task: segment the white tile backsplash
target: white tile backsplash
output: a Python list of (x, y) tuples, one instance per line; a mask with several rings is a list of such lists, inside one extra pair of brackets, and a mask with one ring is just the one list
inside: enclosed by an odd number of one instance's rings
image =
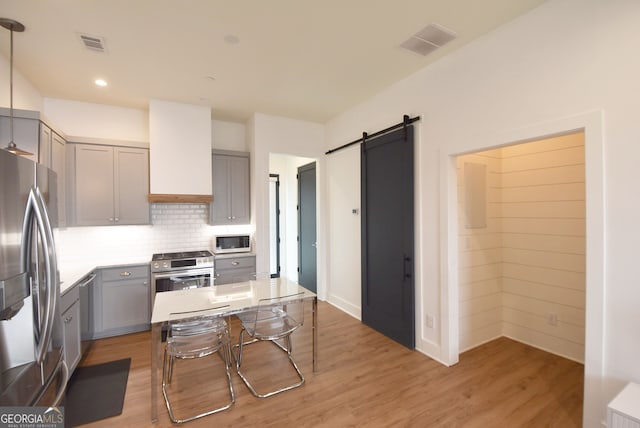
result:
[(128, 263), (132, 260), (150, 260), (153, 253), (208, 249), (212, 250), (212, 236), (217, 233), (252, 233), (252, 225), (222, 226), (212, 226), (208, 225), (209, 209), (208, 204), (194, 204), (158, 203), (151, 205), (151, 217), (152, 225), (148, 226), (71, 227), (57, 231), (56, 236), (59, 263), (71, 263), (95, 260), (96, 265), (119, 263)]

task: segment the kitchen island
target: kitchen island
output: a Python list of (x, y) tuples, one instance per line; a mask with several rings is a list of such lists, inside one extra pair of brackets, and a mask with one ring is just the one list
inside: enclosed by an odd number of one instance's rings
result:
[(163, 292), (156, 295), (151, 319), (152, 326), (151, 351), (151, 421), (157, 421), (158, 391), (160, 387), (158, 373), (160, 368), (161, 348), (161, 336), (162, 326), (171, 321), (203, 316), (229, 316), (257, 308), (261, 299), (294, 297), (312, 301), (312, 338), (313, 372), (317, 371), (317, 295), (296, 283), (285, 278), (274, 278), (206, 287)]

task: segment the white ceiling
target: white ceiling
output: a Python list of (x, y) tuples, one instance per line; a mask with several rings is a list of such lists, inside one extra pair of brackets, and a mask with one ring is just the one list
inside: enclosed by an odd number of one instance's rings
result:
[[(149, 98), (212, 106), (213, 118), (244, 122), (254, 111), (319, 122), (324, 122), (433, 61), (539, 5), (543, 0), (155, 0), (0, 0), (0, 17), (17, 20), (26, 27), (25, 33), (14, 33), (14, 66), (46, 97), (147, 109)], [(437, 23), (456, 32), (459, 38), (426, 57), (399, 48), (400, 44), (429, 23)], [(107, 52), (101, 54), (86, 49), (79, 40), (79, 33), (105, 37)], [(0, 27), (0, 52), (9, 58), (9, 31)], [(99, 77), (106, 79), (110, 86), (101, 89), (92, 82)], [(225, 41), (229, 37), (238, 39), (236, 43)]]

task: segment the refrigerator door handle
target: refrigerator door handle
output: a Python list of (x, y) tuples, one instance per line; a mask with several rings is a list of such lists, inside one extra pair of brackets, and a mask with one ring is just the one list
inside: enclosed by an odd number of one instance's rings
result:
[(68, 368), (64, 359), (61, 360), (62, 380), (60, 388), (53, 402), (52, 406), (57, 407), (61, 402), (64, 397), (68, 380), (69, 378)]
[(45, 255), (45, 279), (47, 284), (46, 291), (46, 299), (45, 314), (36, 342), (35, 359), (38, 364), (42, 364), (48, 351), (49, 343), (51, 339), (55, 313), (55, 307), (57, 299), (57, 262), (54, 243), (53, 233), (43, 198), (40, 192), (36, 187), (32, 187), (29, 193), (25, 218), (25, 229), (28, 245), (23, 245), (22, 256), (23, 264), (23, 268), (29, 269), (29, 264), (32, 250), (31, 248), (34, 242), (31, 232), (31, 225), (34, 218), (39, 233), (42, 239), (42, 243)]

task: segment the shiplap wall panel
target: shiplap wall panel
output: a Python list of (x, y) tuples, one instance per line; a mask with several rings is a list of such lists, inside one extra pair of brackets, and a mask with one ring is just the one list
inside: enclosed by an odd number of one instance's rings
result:
[(485, 295), (489, 295), (499, 293), (502, 291), (502, 282), (500, 277), (496, 277), (486, 280), (464, 283), (459, 285), (459, 297), (460, 301), (470, 300), (479, 298)]
[(481, 327), (475, 327), (472, 331), (460, 330), (459, 337), (459, 348), (460, 352), (464, 352), (478, 346), (503, 336), (502, 325), (501, 321), (496, 323)]
[(570, 254), (585, 254), (585, 240), (583, 236), (573, 236), (545, 234), (521, 233), (502, 233), (502, 243), (504, 248), (537, 250), (542, 251), (548, 251), (552, 253), (566, 252)]
[(557, 339), (563, 339), (575, 343), (584, 345), (584, 327), (569, 323), (558, 319), (556, 325), (550, 325), (547, 321), (547, 316), (535, 314), (528, 311), (523, 311), (505, 306), (503, 309), (503, 324), (513, 324), (523, 328), (528, 328), (547, 335), (555, 337)]
[(461, 317), (460, 328), (460, 333), (465, 339), (465, 343), (460, 344), (460, 349), (465, 350), (477, 345), (472, 345), (480, 341), (482, 344), (491, 338), (499, 337), (502, 333), (502, 315), (500, 307), (495, 309), (477, 313), (467, 316)]
[(551, 201), (585, 201), (585, 187), (584, 183), (562, 183), (560, 184), (553, 184), (533, 185), (509, 188), (502, 189), (500, 202), (528, 202)]
[(576, 343), (540, 332), (529, 328), (520, 326), (515, 324), (506, 323), (503, 327), (503, 335), (517, 341), (528, 344), (535, 347), (579, 362), (584, 360), (584, 345), (580, 343)]
[(580, 183), (584, 182), (584, 164), (569, 165), (546, 168), (544, 174), (540, 174), (538, 170), (529, 170), (506, 172), (502, 172), (503, 186), (506, 189), (516, 187), (544, 185), (563, 183)]
[[(502, 200), (500, 217), (503, 221), (501, 240), (502, 248), (503, 327), (505, 335), (578, 361), (584, 361), (584, 316), (586, 275), (585, 270), (585, 239), (584, 134), (578, 133), (505, 148), (502, 153)], [(551, 244), (540, 244), (551, 235), (555, 238)]]
[[(529, 142), (535, 146), (535, 151), (539, 153), (553, 151), (561, 149), (576, 147), (582, 147), (584, 144), (584, 138), (583, 133), (579, 132), (537, 140)], [(492, 156), (500, 159), (522, 155), (522, 144), (518, 144), (491, 150)]]
[(537, 300), (541, 302), (546, 302), (557, 303), (577, 308), (584, 309), (585, 292), (582, 290), (576, 290), (562, 287), (552, 286), (531, 281), (527, 281), (507, 278), (503, 278), (501, 286), (504, 293), (509, 293), (525, 298), (521, 299), (528, 304), (530, 301)]
[(464, 259), (460, 260), (459, 265), (460, 268), (468, 267), (472, 267), (500, 263), (502, 259), (501, 258), (501, 248), (497, 247), (485, 247), (485, 249), (481, 251), (476, 250), (472, 251), (469, 251)]
[(543, 235), (575, 236), (584, 239), (586, 223), (584, 218), (561, 219), (539, 218), (503, 218), (501, 222), (501, 229), (503, 233), (525, 233)]
[(554, 313), (558, 314), (558, 318), (569, 324), (580, 327), (585, 327), (584, 308), (579, 308), (555, 302), (540, 300), (536, 298), (524, 299), (519, 295), (509, 293), (505, 291), (502, 294), (502, 302), (504, 306), (519, 310), (524, 312), (528, 312), (543, 317), (547, 317), (550, 311)]
[(510, 279), (538, 282), (542, 284), (569, 289), (584, 291), (584, 286), (586, 279), (585, 273), (581, 272), (576, 272), (525, 265), (518, 265), (511, 263), (503, 263), (502, 269), (503, 275), (503, 280)]
[(576, 273), (585, 273), (585, 258), (584, 254), (574, 254), (555, 251), (556, 252), (513, 248), (504, 246), (503, 257), (503, 262), (516, 264), (560, 270), (570, 271)]
[[(584, 164), (584, 150), (583, 146), (579, 146), (556, 150), (540, 152), (533, 150), (525, 154), (515, 155), (511, 157), (503, 157), (501, 164), (503, 173), (507, 172), (541, 170), (545, 170), (549, 168), (566, 166)], [(532, 143), (525, 145), (518, 145), (526, 148), (525, 146), (532, 146), (536, 143)]]
[[(495, 336), (503, 335), (578, 361), (584, 361), (585, 256), (584, 134), (576, 133), (471, 155), (461, 156), (458, 160), (458, 176), (461, 177), (460, 165), (466, 162), (486, 162), (488, 173), (487, 206), (488, 221), (486, 230), (472, 232), (464, 229), (464, 222), (459, 219), (460, 241), (459, 287), (460, 307), (460, 349), (465, 350), (481, 344)], [(501, 297), (500, 333), (497, 328), (495, 307), (497, 292)], [(459, 209), (465, 191), (458, 185)], [(473, 247), (476, 240), (485, 245)]]
[(580, 201), (573, 200), (569, 201), (551, 201), (529, 202), (503, 202), (501, 206), (501, 218), (552, 218), (583, 219), (585, 210), (585, 200)]
[(498, 292), (497, 293), (484, 295), (472, 300), (460, 301), (460, 317), (467, 317), (481, 313), (496, 311), (498, 312), (502, 310), (502, 293)]
[[(500, 167), (499, 150), (479, 154), (458, 157), (457, 169), (458, 181), (458, 225), (460, 237), (459, 254), (459, 288), (460, 310), (459, 317), (460, 345), (461, 349), (467, 349), (500, 336), (502, 328), (501, 252), (500, 223), (496, 210), (490, 208), (494, 203), (500, 201)], [(486, 227), (466, 228), (465, 208), (464, 163), (474, 163), (486, 165), (485, 199), (486, 217)]]

